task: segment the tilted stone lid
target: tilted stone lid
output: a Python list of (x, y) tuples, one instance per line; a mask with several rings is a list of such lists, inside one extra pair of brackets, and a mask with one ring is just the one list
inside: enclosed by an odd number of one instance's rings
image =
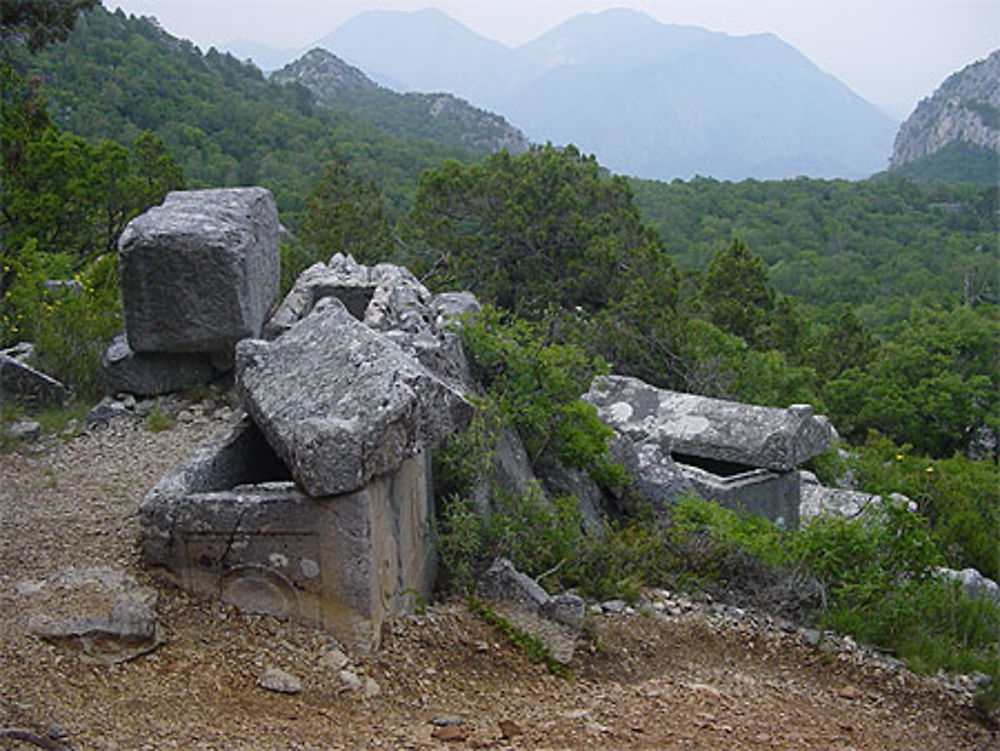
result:
[(339, 299), (331, 297), (320, 300), (312, 311), (275, 341), (245, 340), (237, 345), (237, 382), (248, 412), (303, 490), (314, 497), (357, 491), (375, 476), (394, 470), (404, 459), (435, 445), (452, 432), (466, 428), (473, 410), (460, 392), (437, 377), (388, 338), (354, 318)]

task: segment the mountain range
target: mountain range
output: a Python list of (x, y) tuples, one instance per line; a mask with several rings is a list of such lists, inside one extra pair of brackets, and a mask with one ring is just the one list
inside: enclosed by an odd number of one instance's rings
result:
[(472, 153), (483, 154), (505, 149), (512, 154), (522, 153), (529, 148), (529, 143), (523, 134), (498, 115), (473, 107), (463, 100), (449, 93), (426, 94), (412, 92), (401, 94), (376, 84), (361, 71), (324, 49), (316, 48), (270, 75), (271, 81), (281, 84), (298, 83), (310, 91), (318, 105), (349, 110), (388, 132), (405, 132), (414, 137), (446, 141), (461, 145)]
[[(809, 176), (863, 178), (886, 167), (896, 127), (894, 121), (773, 34), (732, 36), (695, 27), (664, 24), (636, 11), (615, 10), (577, 15), (516, 50), (479, 35), (439, 11), (426, 9), (414, 12), (372, 11), (361, 14), (315, 42), (385, 86), (401, 91), (448, 92), (504, 116), (534, 141), (577, 144), (615, 172), (656, 179), (688, 178), (698, 174), (727, 179)], [(236, 55), (254, 57), (252, 49), (235, 44), (228, 47)]]

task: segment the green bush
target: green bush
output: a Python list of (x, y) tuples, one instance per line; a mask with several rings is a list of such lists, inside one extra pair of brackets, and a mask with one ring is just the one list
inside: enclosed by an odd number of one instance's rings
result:
[[(114, 335), (123, 328), (120, 295), (117, 278), (117, 259), (111, 255), (101, 255), (75, 273), (68, 273), (69, 267), (60, 256), (45, 256), (35, 251), (31, 240), (22, 250), (16, 262), (19, 268), (15, 282), (3, 299), (4, 344), (26, 339), (35, 343), (38, 369), (66, 383), (78, 399), (89, 399), (100, 395), (99, 368), (100, 357)], [(80, 287), (53, 291), (46, 290), (44, 282), (50, 279), (64, 279), (77, 283)]]
[(487, 392), (480, 408), (492, 413), (491, 423), (494, 428), (511, 427), (516, 430), (534, 467), (549, 461), (558, 461), (567, 466), (587, 471), (598, 481), (611, 485), (624, 483), (624, 471), (607, 460), (607, 442), (614, 433), (600, 422), (594, 407), (579, 400), (595, 376), (607, 372), (607, 364), (590, 356), (573, 344), (555, 344), (547, 339), (544, 325), (521, 320), (485, 305), (479, 313), (467, 315), (461, 323), (462, 342), (474, 376)]
[[(899, 504), (888, 503), (858, 519), (819, 518), (798, 531), (782, 532), (767, 521), (742, 515), (698, 499), (686, 499), (675, 508), (671, 524), (674, 550), (684, 552), (675, 560), (703, 582), (716, 583), (735, 569), (727, 563), (735, 559), (744, 570), (760, 564), (768, 571), (780, 570), (788, 580), (818, 584), (820, 597), (812, 616), (836, 631), (853, 635), (860, 641), (897, 653), (916, 670), (931, 671), (941, 668), (963, 672), (979, 671), (1000, 678), (1000, 606), (969, 599), (954, 582), (939, 577), (934, 570), (945, 561), (928, 518)], [(756, 586), (744, 576), (745, 586)]]
[(618, 523), (605, 523), (598, 529), (585, 527), (575, 497), (548, 499), (535, 487), (517, 497), (497, 496), (489, 509), (477, 508), (473, 501), (457, 496), (444, 498), (438, 522), (438, 550), (443, 566), (443, 587), (451, 592), (465, 594), (471, 592), (476, 576), (497, 557), (507, 557), (519, 569), (554, 591), (576, 589), (585, 595), (597, 599), (618, 597), (636, 602), (641, 587), (663, 582), (669, 578), (673, 560), (664, 529), (655, 523), (649, 514)]
[(854, 450), (844, 459), (835, 450), (813, 460), (813, 467), (824, 483), (836, 484), (839, 478), (850, 475), (861, 490), (886, 497), (892, 493), (901, 493), (916, 502), (922, 516), (928, 520), (932, 537), (946, 564), (953, 568), (973, 567), (992, 579), (1000, 579), (1000, 482), (1000, 468), (995, 462), (971, 460), (958, 454), (948, 459), (932, 459), (914, 452), (908, 445), (899, 446), (887, 438), (872, 431), (864, 445)]
[(494, 497), (489, 509), (478, 509), (472, 501), (458, 496), (444, 498), (438, 528), (438, 548), (445, 570), (445, 586), (455, 592), (470, 593), (476, 576), (488, 567), (497, 556), (510, 559), (518, 569), (533, 577), (538, 577), (548, 572), (561, 575), (555, 582), (563, 584), (565, 572), (574, 570), (577, 554), (584, 542), (581, 517), (574, 498), (547, 499), (539, 488), (533, 487), (521, 495), (512, 497), (500, 494)]

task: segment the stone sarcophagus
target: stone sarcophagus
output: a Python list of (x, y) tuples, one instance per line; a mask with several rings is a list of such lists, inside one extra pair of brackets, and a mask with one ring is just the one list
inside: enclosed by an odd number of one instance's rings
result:
[(161, 479), (142, 503), (143, 553), (148, 566), (177, 585), (202, 596), (218, 597), (244, 610), (298, 620), (324, 628), (355, 649), (370, 650), (377, 645), (382, 622), (411, 608), (416, 600), (429, 597), (436, 569), (431, 526), (432, 502), (427, 452), (408, 457), (390, 472), (372, 478), (361, 488), (337, 495), (313, 497), (302, 492), (250, 418), (245, 416), (204, 443), (188, 461)]
[(585, 399), (596, 407), (602, 420), (639, 450), (653, 448), (660, 464), (666, 464), (682, 473), (697, 494), (732, 508), (741, 508), (787, 525), (799, 524), (800, 489), (797, 465), (828, 449), (834, 433), (827, 419), (814, 415), (809, 405), (794, 405), (786, 409), (751, 405), (660, 389), (633, 378), (612, 376), (595, 379)]
[[(365, 651), (377, 648), (382, 622), (429, 598), (435, 575), (429, 451), (449, 434), (466, 428), (473, 412), (453, 374), (464, 372), (464, 363), (448, 360), (457, 353), (443, 311), (452, 300), (437, 301), (414, 279), (406, 274), (375, 273), (339, 256), (335, 265), (314, 268), (279, 311), (281, 327), (272, 327), (273, 341), (246, 339), (236, 345), (236, 383), (247, 413), (201, 445), (187, 461), (162, 478), (141, 503), (142, 552), (149, 567), (185, 589), (231, 602), (244, 610), (295, 619), (328, 629), (346, 645)], [(316, 276), (323, 284), (306, 286)]]

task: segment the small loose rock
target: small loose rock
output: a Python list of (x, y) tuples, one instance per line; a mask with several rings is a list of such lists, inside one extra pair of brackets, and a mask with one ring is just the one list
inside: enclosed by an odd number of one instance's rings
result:
[(302, 688), (301, 681), (296, 677), (287, 672), (277, 668), (272, 668), (267, 669), (257, 680), (258, 685), (266, 690), (278, 693), (289, 694), (296, 694), (301, 692)]
[(339, 672), (338, 676), (344, 688), (353, 691), (359, 691), (363, 689), (364, 685), (355, 672), (345, 669)]

